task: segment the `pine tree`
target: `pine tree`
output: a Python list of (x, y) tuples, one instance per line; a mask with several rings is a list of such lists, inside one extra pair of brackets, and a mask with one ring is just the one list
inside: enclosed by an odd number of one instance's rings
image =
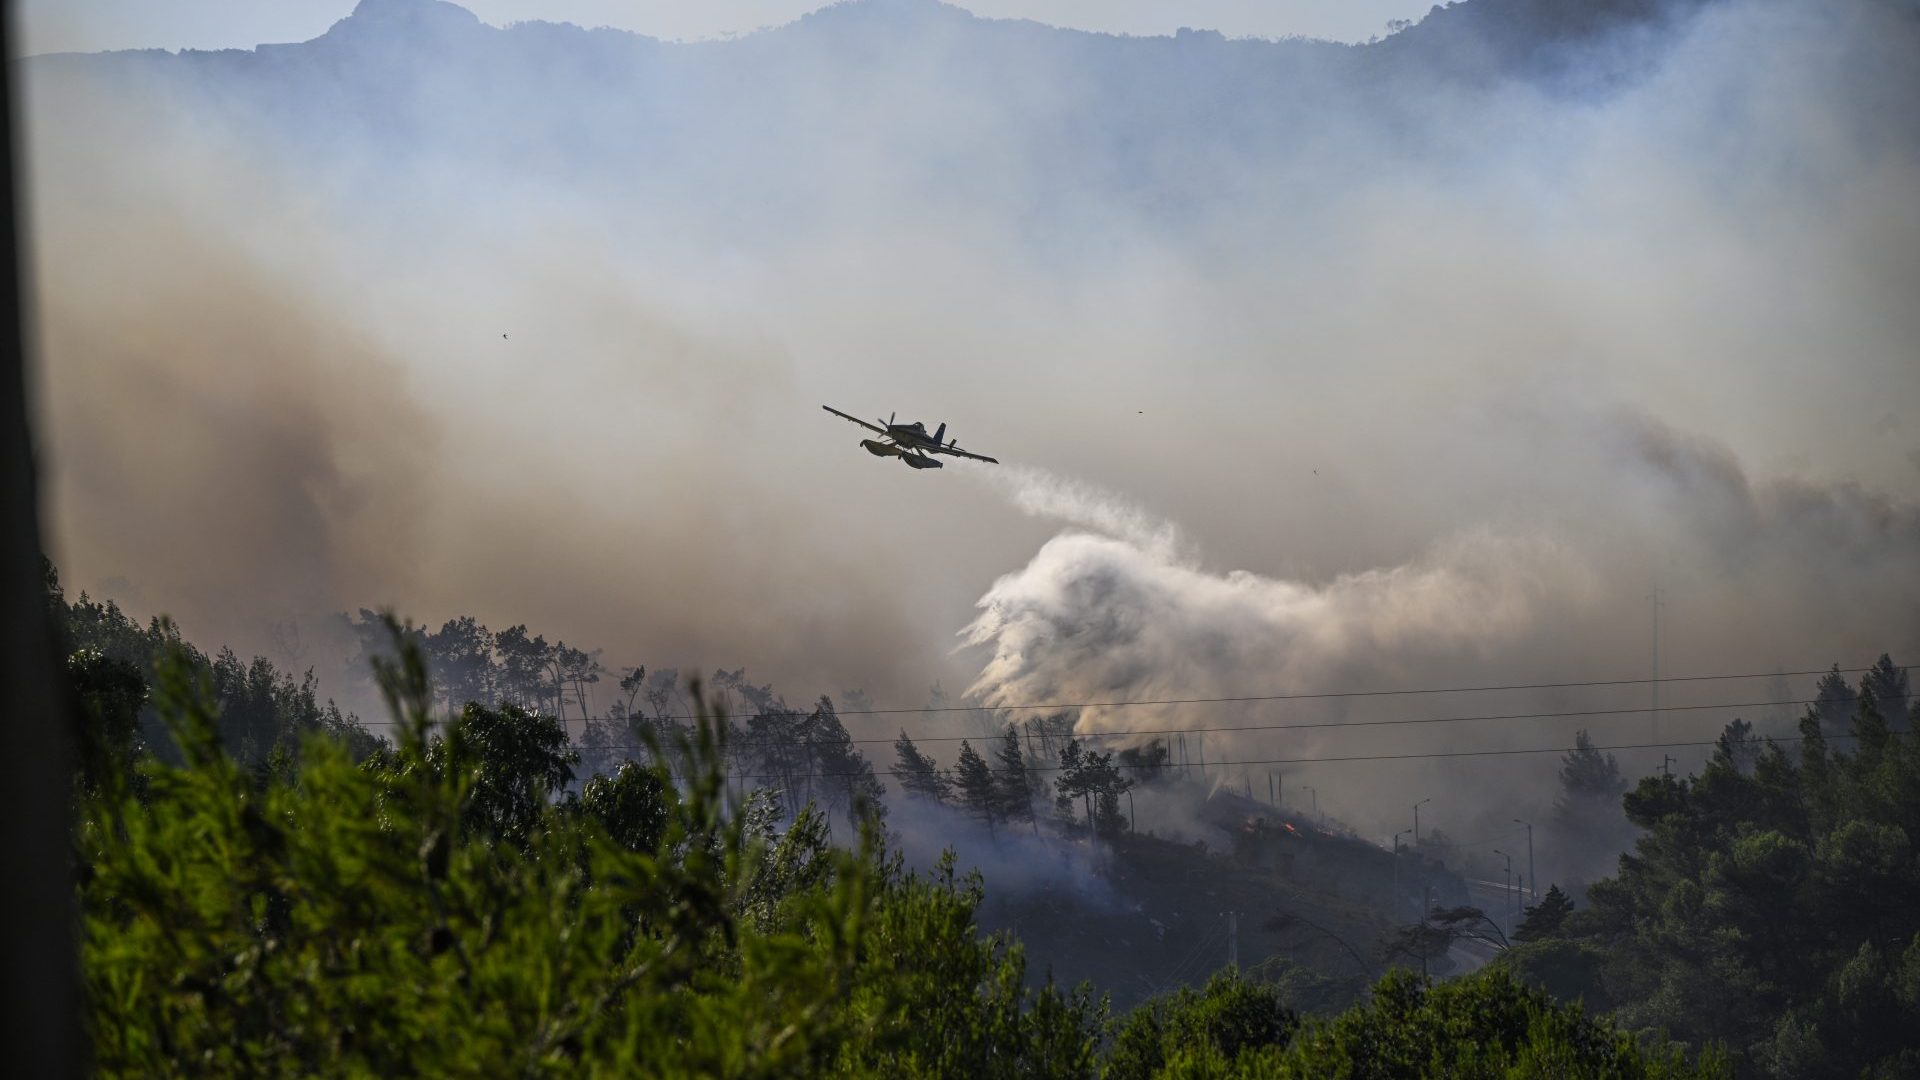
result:
[(1054, 814), (1053, 823), (1062, 835), (1072, 835), (1079, 830), (1078, 817), (1072, 798), (1064, 794), (1057, 794), (1053, 801)]
[(1061, 751), (1059, 774), (1055, 784), (1057, 793), (1056, 806), (1062, 807), (1068, 820), (1072, 820), (1071, 805), (1073, 799), (1082, 799), (1090, 826), (1101, 836), (1113, 836), (1128, 829), (1127, 819), (1120, 809), (1120, 797), (1133, 786), (1133, 781), (1114, 766), (1112, 752), (1105, 753), (1083, 750), (1077, 740), (1070, 740)]
[(1549, 820), (1550, 844), (1576, 860), (1603, 860), (1608, 862), (1631, 842), (1633, 832), (1623, 808), (1622, 797), (1628, 787), (1615, 757), (1596, 748), (1586, 730), (1577, 732), (1575, 748), (1565, 755), (1559, 775), (1562, 789), (1554, 800)]
[(1109, 787), (1099, 791), (1094, 804), (1096, 833), (1102, 837), (1110, 840), (1129, 831), (1129, 820), (1121, 805), (1120, 795), (1124, 789)]
[(1752, 725), (1744, 719), (1736, 718), (1727, 724), (1716, 741), (1714, 758), (1743, 775), (1751, 774), (1763, 747), (1761, 741), (1754, 735)]
[(1864, 690), (1858, 697), (1850, 734), (1857, 754), (1867, 760), (1875, 760), (1887, 746), (1891, 730), (1871, 690)]
[(820, 792), (829, 810), (841, 810), (852, 822), (864, 819), (881, 820), (885, 815), (884, 787), (875, 774), (871, 764), (853, 742), (837, 714), (830, 699), (822, 695), (808, 720), (807, 729), (810, 751), (809, 758), (820, 778)]
[(960, 794), (960, 805), (991, 829), (998, 817), (999, 802), (995, 777), (986, 762), (971, 746), (969, 742), (963, 740), (955, 771), (955, 782)]
[(1871, 694), (1881, 715), (1891, 726), (1902, 727), (1908, 717), (1912, 696), (1907, 670), (1895, 665), (1888, 654), (1883, 654), (1862, 679), (1861, 688), (1864, 694)]
[(1056, 800), (1056, 813), (1070, 829), (1077, 829), (1077, 819), (1073, 804), (1075, 800), (1082, 799), (1087, 795), (1086, 757), (1077, 739), (1069, 738), (1059, 752), (1059, 767), (1055, 778)]
[(1594, 746), (1588, 733), (1583, 729), (1576, 734), (1576, 747), (1565, 755), (1560, 773), (1562, 792), (1556, 799), (1554, 810), (1555, 817), (1565, 819), (1577, 817), (1586, 811), (1588, 804), (1617, 804), (1628, 786), (1620, 774), (1617, 759), (1611, 754), (1603, 753)]
[(1083, 783), (1092, 796), (1091, 813), (1094, 826), (1098, 835), (1111, 838), (1127, 830), (1128, 823), (1120, 808), (1120, 796), (1133, 787), (1133, 781), (1113, 765), (1113, 752), (1102, 753), (1088, 752), (1085, 758)]
[(1013, 823), (1034, 823), (1032, 803), (1033, 792), (1019, 736), (1013, 723), (1006, 726), (1001, 746), (997, 751), (994, 769), (998, 798), (999, 817)]
[(1841, 674), (1836, 663), (1829, 672), (1823, 676), (1816, 689), (1816, 699), (1809, 712), (1818, 721), (1822, 733), (1829, 738), (1848, 735), (1859, 696)]
[(1573, 901), (1555, 884), (1537, 903), (1526, 908), (1524, 918), (1513, 934), (1514, 940), (1524, 942), (1550, 937), (1557, 933), (1567, 917), (1574, 909)]
[(1118, 752), (1119, 767), (1125, 770), (1127, 776), (1136, 783), (1151, 784), (1169, 773), (1169, 749), (1164, 739), (1157, 738), (1144, 745), (1125, 748)]
[(950, 776), (936, 765), (933, 760), (919, 751), (909, 736), (902, 730), (899, 738), (894, 745), (898, 761), (898, 776), (903, 791), (910, 796), (944, 804), (951, 798), (953, 785)]

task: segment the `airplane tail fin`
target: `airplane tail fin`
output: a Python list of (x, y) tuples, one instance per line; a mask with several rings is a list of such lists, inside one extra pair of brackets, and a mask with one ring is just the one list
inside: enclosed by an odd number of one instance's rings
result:
[(946, 423), (942, 422), (938, 427), (933, 437), (933, 441), (936, 445), (940, 445), (946, 429)]

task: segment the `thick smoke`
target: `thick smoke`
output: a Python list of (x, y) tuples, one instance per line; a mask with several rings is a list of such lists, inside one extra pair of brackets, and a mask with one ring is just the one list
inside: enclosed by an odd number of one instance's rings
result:
[[(1633, 677), (1651, 668), (1651, 591), (1660, 589), (1663, 672), (1768, 671), (1919, 650), (1914, 495), (1920, 431), (1920, 215), (1914, 19), (1890, 4), (1773, 0), (1678, 5), (1649, 28), (1560, 47), (1554, 65), (1474, 66), (1419, 26), (1370, 50), (1187, 37), (1133, 41), (984, 21), (926, 2), (853, 5), (740, 41), (677, 47), (536, 25), (496, 31), (442, 7), (375, 0), (319, 43), (257, 54), (28, 61), (46, 452), (57, 551), (71, 583), (131, 582), (197, 637), (265, 649), (273, 623), (384, 602), (428, 621), (465, 613), (606, 649), (609, 663), (747, 668), (797, 700), (861, 685), (878, 705), (919, 705), (929, 683), (978, 686), (998, 699), (1205, 696)], [(1547, 759), (1509, 758), (1298, 769), (1328, 809), (1367, 824), (1396, 821), (1415, 787), (1456, 835), (1551, 794)], [(1214, 760), (1565, 744), (1579, 725), (1621, 741), (1652, 741), (1642, 716), (1222, 735), (1206, 741)], [(917, 473), (866, 456), (821, 405), (924, 420), (1009, 464)], [(1101, 729), (1398, 718), (1413, 704), (1347, 701), (1093, 714)], [(1644, 707), (1641, 686), (1603, 694), (1463, 695), (1419, 704), (1420, 715)], [(1671, 690), (1667, 707), (1757, 696), (1744, 685)], [(1664, 719), (1668, 737), (1714, 731), (1727, 712)], [(1468, 3), (1432, 16), (1429, 31), (1471, 20)]]
[[(1345, 678), (1391, 679), (1412, 670), (1473, 670), (1539, 630), (1549, 604), (1565, 605), (1569, 616), (1591, 603), (1599, 588), (1596, 576), (1566, 549), (1548, 539), (1479, 532), (1453, 537), (1405, 565), (1341, 575), (1319, 586), (1240, 571), (1213, 573), (1166, 542), (1171, 526), (1142, 532), (1145, 515), (1033, 477), (1017, 497), (1020, 505), (1044, 513), (1061, 510), (1080, 523), (1120, 524), (1124, 531), (1068, 531), (1047, 542), (1023, 570), (1001, 577), (980, 601), (982, 615), (965, 631), (968, 643), (991, 646), (992, 655), (970, 692), (994, 706), (1028, 702), (1213, 697), (1257, 692), (1256, 687), (1328, 687)], [(1183, 714), (1179, 706), (1117, 712), (1089, 707), (1082, 720), (1094, 730), (1163, 724)]]
[[(397, 208), (375, 190), (344, 220), (300, 177), (254, 155), (235, 131), (197, 115), (198, 98), (156, 109), (84, 86), (35, 132), (43, 400), (56, 549), (71, 582), (177, 618), (195, 640), (258, 650), (286, 663), (337, 671), (356, 651), (327, 615), (386, 603), (422, 620), (471, 613), (499, 628), (525, 621), (546, 634), (612, 650), (608, 661), (704, 667), (747, 662), (789, 682), (839, 689), (885, 669), (902, 627), (872, 571), (892, 561), (889, 552), (842, 545), (832, 519), (809, 515), (806, 502), (752, 482), (753, 460), (716, 451), (765, 424), (768, 391), (789, 381), (781, 352), (748, 334), (687, 325), (661, 303), (633, 299), (606, 251), (576, 235), (506, 236), (463, 228), (434, 235), (431, 252), (387, 250), (411, 241), (368, 234)], [(303, 647), (286, 648), (286, 626), (301, 626)]]
[(1097, 857), (1085, 844), (1049, 840), (1024, 827), (1003, 825), (992, 830), (957, 809), (916, 799), (893, 799), (887, 821), (890, 849), (899, 852), (909, 868), (926, 873), (950, 852), (960, 873), (978, 872), (997, 894), (1011, 895), (1046, 890), (1101, 909), (1117, 909), (1122, 903), (1109, 882), (1097, 873)]
[[(1542, 460), (1571, 471), (1588, 458), (1611, 462), (1616, 486), (1593, 490), (1595, 508), (1550, 519), (1482, 525), (1450, 535), (1406, 562), (1310, 582), (1214, 568), (1168, 524), (1117, 496), (1030, 470), (1004, 486), (1017, 507), (1071, 526), (1043, 544), (1025, 567), (995, 581), (963, 639), (990, 652), (969, 692), (992, 706), (1095, 702), (1175, 702), (1076, 708), (1078, 731), (1135, 745), (1172, 730), (1204, 744), (1220, 775), (1238, 780), (1280, 770), (1334, 789), (1331, 805), (1372, 826), (1395, 819), (1393, 791), (1446, 791), (1464, 772), (1460, 759), (1356, 761), (1313, 767), (1311, 759), (1568, 746), (1576, 727), (1600, 731), (1602, 743), (1710, 740), (1734, 714), (1778, 722), (1777, 688), (1760, 679), (1669, 688), (1664, 719), (1638, 712), (1648, 687), (1239, 702), (1204, 699), (1639, 677), (1645, 668), (1596, 666), (1619, 654), (1594, 633), (1645, 623), (1651, 593), (1607, 587), (1642, 569), (1615, 552), (1661, 548), (1668, 633), (1667, 674), (1766, 672), (1809, 639), (1831, 642), (1850, 661), (1869, 659), (1871, 632), (1910, 642), (1920, 635), (1910, 598), (1920, 594), (1920, 505), (1867, 494), (1854, 486), (1751, 480), (1727, 453), (1639, 417), (1615, 416), (1574, 425), (1559, 445), (1541, 439)], [(1523, 771), (1493, 762), (1514, 781), (1478, 815), (1455, 800), (1453, 827), (1550, 803), (1552, 776), (1543, 759)], [(1665, 750), (1625, 753), (1631, 774)], [(1704, 749), (1679, 750), (1682, 762), (1698, 762)], [(1528, 715), (1586, 711), (1571, 718)]]

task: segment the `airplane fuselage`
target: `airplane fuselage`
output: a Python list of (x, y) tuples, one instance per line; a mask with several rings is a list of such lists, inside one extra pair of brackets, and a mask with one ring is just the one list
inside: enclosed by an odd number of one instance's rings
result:
[[(899, 445), (917, 450), (925, 451), (937, 448), (941, 445), (934, 436), (929, 435), (922, 423), (917, 422), (910, 424), (896, 424), (888, 425), (887, 437)], [(941, 429), (942, 433), (946, 425), (942, 424)]]

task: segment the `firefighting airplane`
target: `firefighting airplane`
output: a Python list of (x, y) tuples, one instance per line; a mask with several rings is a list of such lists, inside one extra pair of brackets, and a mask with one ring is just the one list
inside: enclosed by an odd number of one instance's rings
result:
[(917, 421), (909, 424), (895, 423), (892, 416), (883, 424), (871, 423), (831, 407), (822, 405), (826, 411), (870, 430), (881, 436), (881, 440), (863, 439), (859, 444), (875, 456), (895, 456), (914, 469), (941, 468), (943, 463), (930, 455), (948, 455), (998, 464), (997, 459), (959, 449), (954, 441), (941, 442), (946, 430), (944, 421), (930, 436), (922, 423)]

